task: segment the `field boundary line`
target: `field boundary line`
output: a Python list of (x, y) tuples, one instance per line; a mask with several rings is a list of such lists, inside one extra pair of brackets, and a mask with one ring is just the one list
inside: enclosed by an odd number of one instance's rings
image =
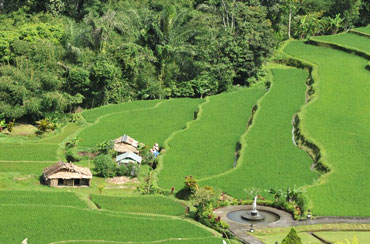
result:
[[(298, 114), (301, 121), (304, 121), (305, 115), (307, 111), (307, 108), (311, 106), (319, 99), (320, 95), (320, 91), (319, 86), (320, 82), (319, 69), (319, 65), (304, 59), (299, 58), (292, 56), (288, 54), (284, 51), (286, 46), (291, 42), (291, 40), (287, 41), (282, 50), (282, 54), (285, 56), (284, 59), (286, 61), (292, 60), (299, 63), (293, 64), (290, 65), (299, 68), (308, 69), (311, 77), (313, 81), (312, 87), (314, 90), (314, 94), (311, 95), (309, 100)], [(329, 171), (325, 173), (320, 175), (316, 181), (309, 185), (302, 186), (303, 191), (316, 186), (326, 184), (330, 177), (335, 171), (335, 167), (326, 159), (328, 158), (326, 150), (324, 146), (316, 139), (312, 137), (305, 127), (304, 122), (300, 124), (300, 130), (306, 139), (307, 138), (320, 149), (321, 159), (322, 164), (327, 167)], [(312, 209), (314, 205), (312, 201), (313, 200), (309, 200), (309, 204)]]
[(350, 54), (354, 54), (363, 58), (370, 60), (370, 53), (365, 50), (362, 50), (357, 48), (344, 45), (329, 41), (325, 41), (310, 37), (305, 43), (308, 44), (325, 47), (327, 47), (345, 52)]
[(352, 29), (347, 32), (351, 33), (365, 37), (370, 38), (370, 34), (368, 33), (363, 32), (358, 30)]
[(197, 117), (194, 119), (187, 122), (186, 123), (185, 128), (172, 132), (166, 140), (165, 140), (163, 146), (164, 144), (165, 153), (161, 155), (159, 155), (158, 160), (158, 166), (156, 170), (153, 172), (155, 172), (154, 179), (156, 186), (158, 186), (159, 188), (158, 181), (158, 177), (160, 173), (164, 166), (163, 163), (164, 158), (166, 155), (170, 150), (169, 142), (179, 133), (180, 133), (190, 128), (191, 124), (196, 121), (200, 120), (201, 117), (203, 112), (203, 106), (209, 103), (209, 96), (208, 96), (204, 98), (204, 102), (198, 105), (198, 110)]
[(206, 237), (202, 237), (184, 238), (180, 238), (182, 237), (176, 238), (176, 237), (164, 239), (153, 241), (140, 242), (130, 241), (123, 242), (117, 241), (97, 240), (69, 240), (63, 241), (51, 242), (48, 244), (60, 244), (67, 243), (84, 242), (88, 242), (103, 243), (122, 244), (144, 244), (149, 243), (147, 244), (154, 243), (160, 243), (168, 241), (173, 241), (192, 240), (197, 240), (210, 239), (215, 237), (213, 236), (210, 236)]
[[(114, 114), (129, 112), (133, 112), (137, 111), (148, 110), (154, 109), (158, 107), (164, 103), (171, 101), (173, 99), (167, 99), (165, 100), (160, 100), (153, 106), (144, 108), (140, 108), (129, 110), (119, 111), (105, 114), (96, 118), (96, 119), (93, 123), (87, 122), (85, 117), (82, 115), (84, 118), (87, 124), (95, 124), (99, 123), (101, 119)], [(88, 127), (90, 126), (85, 126)]]
[(260, 104), (264, 97), (268, 94), (270, 90), (266, 92), (265, 93), (265, 94), (258, 99), (256, 103), (253, 107), (251, 113), (251, 114), (247, 123), (246, 128), (244, 132), (240, 137), (238, 142), (241, 144), (240, 155), (236, 163), (236, 166), (222, 173), (198, 179), (198, 182), (200, 182), (216, 178), (227, 175), (237, 170), (241, 167), (243, 160), (245, 152), (247, 146), (246, 139), (249, 132), (253, 127), (254, 123), (253, 122), (258, 115), (259, 111)]

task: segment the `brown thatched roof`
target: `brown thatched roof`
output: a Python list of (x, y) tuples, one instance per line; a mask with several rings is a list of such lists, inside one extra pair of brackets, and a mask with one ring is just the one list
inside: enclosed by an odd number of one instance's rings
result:
[(120, 137), (115, 139), (116, 140), (113, 140), (115, 144), (120, 144), (124, 143), (132, 146), (136, 148), (138, 147), (138, 141), (137, 141), (125, 134), (124, 135)]
[(136, 148), (130, 145), (123, 143), (115, 143), (113, 148), (114, 150), (115, 151), (119, 153), (134, 152), (132, 153), (138, 154), (139, 152)]
[(90, 170), (90, 169), (74, 165), (74, 164), (71, 163), (59, 162), (55, 164), (50, 166), (49, 167), (44, 169), (43, 174), (43, 175), (46, 180), (49, 179), (90, 179), (92, 178), (92, 174)]

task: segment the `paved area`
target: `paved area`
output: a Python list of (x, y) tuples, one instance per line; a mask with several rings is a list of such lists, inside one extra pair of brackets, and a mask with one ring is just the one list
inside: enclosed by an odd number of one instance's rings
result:
[[(264, 224), (254, 224), (254, 229), (270, 228), (287, 227), (305, 225), (325, 224), (342, 223), (370, 223), (370, 218), (352, 217), (317, 217), (313, 219), (309, 220), (299, 221), (295, 221), (292, 217), (290, 213), (280, 210), (275, 208), (262, 206), (258, 206), (256, 210), (263, 210), (271, 212), (276, 214), (280, 216), (280, 219), (276, 222)], [(217, 209), (214, 212), (214, 214), (221, 217), (221, 219), (229, 225), (229, 230), (233, 233), (245, 243), (254, 244), (265, 244), (252, 236), (248, 234), (250, 229), (250, 225), (237, 222), (231, 220), (226, 216), (230, 212), (240, 210), (251, 210), (253, 206), (247, 205), (237, 205), (235, 206), (228, 206)]]

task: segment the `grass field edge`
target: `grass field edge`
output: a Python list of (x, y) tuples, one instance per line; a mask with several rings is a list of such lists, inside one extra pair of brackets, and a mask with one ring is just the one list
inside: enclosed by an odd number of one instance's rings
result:
[[(254, 123), (253, 122), (257, 115), (258, 115), (259, 111), (260, 104), (263, 99), (269, 92), (270, 91), (267, 91), (258, 99), (256, 103), (252, 108), (251, 114), (248, 120), (245, 131), (244, 132), (240, 137), (237, 143), (241, 145), (239, 158), (237, 159), (236, 166), (224, 172), (214, 175), (205, 177), (198, 179), (198, 182), (201, 182), (216, 178), (227, 175), (240, 168), (242, 164), (243, 160), (242, 160), (244, 156), (246, 147), (247, 147), (246, 138), (249, 132), (253, 127)], [(268, 70), (269, 74), (270, 76), (270, 70), (269, 72)]]
[[(327, 47), (342, 51), (346, 52), (350, 54), (354, 54), (363, 58), (370, 60), (370, 53), (364, 50), (363, 50), (356, 48), (333, 42), (327, 41), (319, 40), (313, 37), (311, 37), (304, 43), (309, 44), (319, 46)], [(340, 33), (342, 34), (337, 34), (339, 35), (344, 34), (346, 33)]]
[(164, 142), (163, 146), (165, 150), (165, 154), (160, 154), (158, 158), (158, 167), (154, 170), (153, 181), (156, 187), (162, 189), (158, 183), (159, 182), (160, 174), (164, 166), (163, 159), (164, 161), (164, 157), (170, 150), (169, 142), (174, 138), (177, 134), (189, 129), (192, 123), (196, 121), (200, 120), (203, 112), (203, 106), (209, 103), (210, 99), (209, 100), (209, 96), (208, 96), (204, 98), (204, 102), (203, 102), (198, 105), (197, 111), (197, 116), (195, 119), (191, 120), (186, 123), (185, 128), (172, 132), (167, 138)]
[[(293, 40), (289, 40), (282, 46), (285, 47), (281, 50), (282, 60), (280, 61), (287, 61), (286, 65), (291, 66), (302, 69), (307, 69), (311, 77), (313, 82), (311, 85), (314, 93), (310, 95), (310, 99), (304, 104), (301, 110), (298, 114), (299, 118), (304, 123), (300, 123), (299, 129), (306, 139), (307, 138), (320, 149), (321, 156), (322, 160), (321, 163), (329, 169), (329, 172), (320, 175), (320, 176), (313, 184), (304, 186), (302, 188), (305, 192), (309, 188), (313, 187), (327, 183), (328, 180), (331, 174), (335, 173), (335, 167), (326, 160), (328, 158), (327, 153), (325, 147), (321, 143), (311, 136), (307, 129), (304, 125), (305, 116), (308, 107), (315, 103), (315, 101), (319, 98), (320, 94), (319, 83), (320, 85), (319, 70), (319, 66), (316, 64), (303, 59), (298, 58), (290, 55), (284, 52), (284, 51), (287, 46)], [(313, 209), (314, 205), (312, 200), (309, 200), (309, 208)]]
[(365, 37), (370, 38), (370, 34), (368, 33), (363, 32), (358, 30), (352, 29), (347, 32), (351, 33)]

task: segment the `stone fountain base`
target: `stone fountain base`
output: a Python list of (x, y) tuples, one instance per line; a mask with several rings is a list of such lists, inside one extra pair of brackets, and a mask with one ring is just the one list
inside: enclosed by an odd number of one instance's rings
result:
[(259, 214), (258, 211), (253, 211), (253, 210), (251, 211), (247, 211), (246, 213), (242, 214), (241, 213), (241, 218), (248, 220), (258, 221), (266, 219), (265, 218), (264, 216)]

